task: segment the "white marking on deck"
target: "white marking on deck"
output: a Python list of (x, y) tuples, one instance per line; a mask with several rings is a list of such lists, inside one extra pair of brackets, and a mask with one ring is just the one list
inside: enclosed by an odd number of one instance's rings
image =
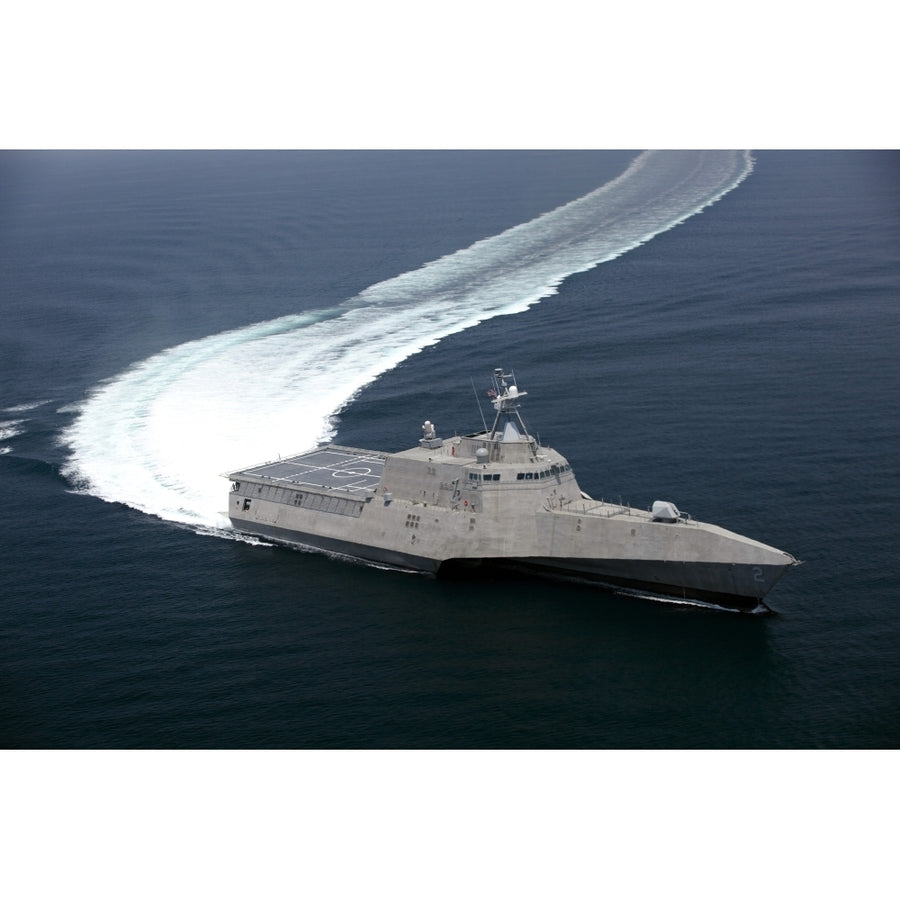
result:
[[(324, 448), (307, 453), (282, 459), (253, 467), (235, 475), (238, 479), (240, 474), (264, 478), (270, 482), (324, 489), (336, 489), (352, 493), (372, 490), (379, 484), (384, 464), (383, 458), (366, 453), (357, 454), (330, 448)], [(364, 461), (370, 465), (352, 465), (358, 461)]]

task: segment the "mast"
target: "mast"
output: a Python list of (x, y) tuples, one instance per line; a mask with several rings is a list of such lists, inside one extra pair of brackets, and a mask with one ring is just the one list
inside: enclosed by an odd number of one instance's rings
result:
[(497, 412), (488, 437), (492, 442), (498, 433), (501, 417), (505, 417), (507, 422), (517, 421), (523, 436), (528, 437), (528, 430), (519, 410), (518, 400), (527, 395), (527, 392), (518, 390), (514, 373), (504, 373), (502, 368), (496, 368), (492, 377), (494, 387), (489, 393), (492, 404)]

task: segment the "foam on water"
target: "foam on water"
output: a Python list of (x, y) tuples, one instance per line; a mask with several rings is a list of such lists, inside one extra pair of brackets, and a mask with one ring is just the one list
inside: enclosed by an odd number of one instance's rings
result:
[[(15, 437), (22, 435), (25, 432), (22, 426), (26, 420), (18, 420), (12, 420), (0, 421), (0, 441), (8, 441)], [(4, 455), (12, 452), (12, 447), (8, 445), (2, 445), (0, 448), (0, 455)]]
[(42, 400), (40, 401), (24, 403), (5, 408), (0, 411), (7, 413), (19, 413), (31, 411), (41, 407), (50, 402), (50, 400)]
[(63, 472), (79, 490), (212, 533), (229, 527), (224, 512), (227, 489), (222, 473), (315, 446), (334, 434), (333, 417), (361, 388), (414, 353), (448, 335), (498, 315), (518, 312), (553, 293), (565, 277), (611, 260), (694, 215), (738, 185), (753, 170), (751, 154), (741, 151), (644, 152), (622, 175), (597, 190), (537, 218), (369, 288), (333, 309), (284, 317), (179, 345), (141, 362), (96, 389), (61, 438), (71, 451)]
[(24, 420), (9, 420), (7, 421), (0, 421), (0, 440), (8, 440), (23, 433), (21, 426)]

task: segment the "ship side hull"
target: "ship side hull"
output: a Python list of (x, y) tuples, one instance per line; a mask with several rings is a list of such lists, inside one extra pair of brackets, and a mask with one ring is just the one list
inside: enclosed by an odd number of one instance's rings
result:
[(623, 588), (666, 597), (707, 602), (735, 610), (750, 611), (759, 607), (763, 597), (789, 566), (752, 566), (724, 563), (696, 562), (668, 562), (647, 560), (520, 557), (459, 558), (440, 560), (387, 547), (380, 547), (234, 518), (233, 525), (237, 530), (258, 535), (288, 546), (335, 554), (371, 563), (437, 575), (443, 578), (470, 578), (499, 573), (525, 574), (547, 579), (585, 582), (615, 588)]
[(462, 559), (449, 560), (441, 567), (439, 575), (450, 577), (465, 577), (474, 575), (480, 570), (484, 573), (506, 571), (552, 579), (591, 583), (614, 588), (621, 588), (666, 597), (710, 603), (739, 611), (751, 611), (759, 607), (768, 591), (789, 566), (749, 566), (736, 564), (701, 562), (663, 562), (607, 559), (599, 560), (530, 557), (524, 558)]
[(440, 564), (438, 560), (388, 547), (380, 547), (302, 531), (291, 528), (283, 528), (276, 525), (240, 519), (232, 516), (231, 520), (235, 529), (241, 532), (267, 538), (277, 543), (289, 546), (335, 554), (367, 562), (372, 562), (392, 567), (417, 571), (425, 573), (437, 574)]

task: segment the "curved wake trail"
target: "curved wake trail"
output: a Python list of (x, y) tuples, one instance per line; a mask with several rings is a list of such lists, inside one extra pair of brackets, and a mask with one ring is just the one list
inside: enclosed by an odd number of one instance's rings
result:
[(752, 157), (745, 151), (654, 151), (641, 154), (622, 175), (595, 191), (539, 217), (404, 274), (373, 285), (333, 309), (284, 317), (179, 345), (143, 361), (97, 389), (62, 438), (72, 451), (63, 473), (79, 488), (108, 501), (118, 501), (161, 518), (205, 529), (228, 529), (224, 472), (312, 447), (333, 435), (333, 416), (365, 385), (423, 347), (493, 316), (517, 312), (552, 294), (567, 276), (587, 270), (625, 253), (692, 216), (738, 185), (752, 170)]

